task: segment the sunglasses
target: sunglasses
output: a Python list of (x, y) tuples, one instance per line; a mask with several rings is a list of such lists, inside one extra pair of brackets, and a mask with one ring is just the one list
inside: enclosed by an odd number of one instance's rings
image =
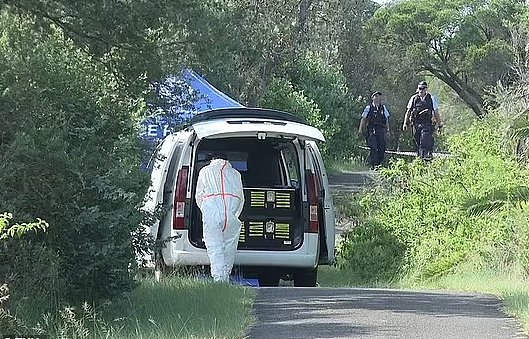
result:
[(418, 87), (418, 90), (424, 90), (427, 88), (425, 87)]

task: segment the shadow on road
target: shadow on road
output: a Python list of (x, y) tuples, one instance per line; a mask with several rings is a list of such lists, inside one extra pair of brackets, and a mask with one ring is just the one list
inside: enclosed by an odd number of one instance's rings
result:
[(423, 338), (469, 338), (503, 338), (517, 338), (520, 332), (516, 323), (502, 312), (502, 304), (496, 297), (476, 294), (443, 292), (423, 292), (371, 289), (281, 288), (264, 288), (259, 290), (256, 302), (256, 315), (259, 323), (251, 330), (249, 337), (253, 339), (266, 338)]

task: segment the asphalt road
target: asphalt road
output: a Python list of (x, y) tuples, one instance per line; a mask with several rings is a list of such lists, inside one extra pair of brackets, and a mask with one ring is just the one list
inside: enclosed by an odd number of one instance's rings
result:
[(433, 292), (378, 289), (320, 288), (303, 288), (282, 287), (278, 288), (259, 288), (255, 308), (257, 322), (248, 335), (247, 339), (290, 339), (299, 338), (310, 339), (321, 338), (332, 339), (355, 338), (458, 339), (498, 339), (527, 338), (518, 322), (503, 313), (501, 301), (490, 295), (449, 292)]

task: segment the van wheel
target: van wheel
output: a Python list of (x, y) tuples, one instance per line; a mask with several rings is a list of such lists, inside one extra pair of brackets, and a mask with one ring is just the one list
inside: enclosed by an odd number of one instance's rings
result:
[(295, 272), (294, 277), (294, 286), (297, 287), (314, 287), (316, 286), (317, 278), (317, 266), (316, 268), (300, 269)]
[(274, 273), (268, 272), (259, 275), (259, 286), (268, 287), (277, 287), (279, 284), (279, 275)]

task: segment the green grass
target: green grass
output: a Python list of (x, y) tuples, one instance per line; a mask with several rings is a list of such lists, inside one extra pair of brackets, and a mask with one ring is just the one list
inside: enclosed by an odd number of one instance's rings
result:
[(112, 324), (113, 334), (110, 338), (162, 339), (167, 338), (242, 338), (254, 319), (251, 308), (255, 290), (238, 286), (203, 281), (196, 279), (172, 277), (163, 279), (159, 282), (152, 279), (145, 280), (130, 295), (111, 305), (104, 313), (104, 318)]
[(391, 283), (385, 282), (371, 282), (367, 283), (363, 281), (356, 276), (352, 272), (345, 270), (341, 270), (340, 268), (333, 266), (319, 266), (318, 271), (318, 275), (317, 282), (320, 287), (355, 287), (378, 288), (383, 288), (394, 287)]
[(350, 272), (340, 270), (339, 268), (332, 266), (319, 266), (318, 271), (317, 282), (320, 287), (356, 287), (358, 286), (355, 282), (353, 277)]
[[(42, 316), (40, 320), (40, 328), (52, 338), (85, 339), (172, 339), (179, 338), (183, 339), (244, 338), (249, 327), (255, 321), (252, 306), (256, 291), (247, 287), (177, 276), (163, 278), (160, 282), (150, 278), (143, 278), (138, 287), (121, 298), (98, 307), (93, 307), (87, 303), (77, 308), (65, 307), (56, 314)], [(13, 322), (15, 328), (20, 330), (33, 328), (20, 313)], [(2, 321), (0, 321), (0, 334), (2, 331)]]
[(325, 160), (325, 164), (326, 170), (329, 175), (338, 174), (342, 172), (347, 172), (364, 171), (369, 169), (369, 165), (365, 161), (361, 159), (351, 159), (349, 162)]

